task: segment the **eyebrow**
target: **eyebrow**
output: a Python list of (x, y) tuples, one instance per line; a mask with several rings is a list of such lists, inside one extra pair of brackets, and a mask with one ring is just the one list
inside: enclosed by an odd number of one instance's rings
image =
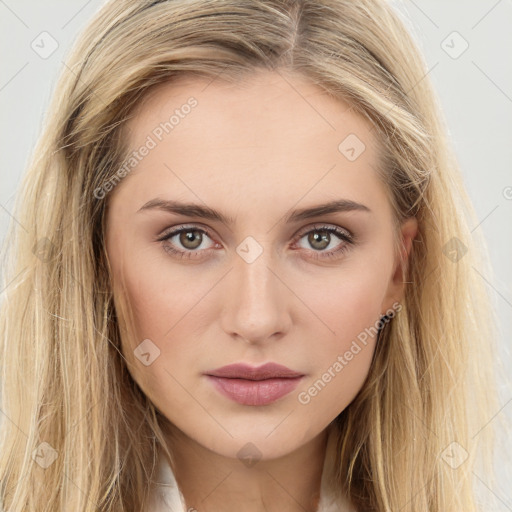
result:
[[(234, 225), (237, 219), (227, 216), (216, 210), (209, 207), (191, 203), (186, 203), (174, 200), (166, 200), (155, 198), (144, 204), (137, 212), (154, 209), (185, 216), (198, 217), (213, 221), (217, 221), (229, 226)], [(339, 199), (324, 204), (302, 209), (297, 209), (285, 216), (285, 223), (297, 222), (319, 216), (342, 212), (359, 211), (370, 213), (372, 212), (367, 206), (348, 199)]]

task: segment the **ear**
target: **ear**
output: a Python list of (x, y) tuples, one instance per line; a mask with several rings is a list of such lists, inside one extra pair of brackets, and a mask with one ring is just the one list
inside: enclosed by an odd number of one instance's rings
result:
[(381, 314), (385, 314), (387, 310), (392, 309), (392, 305), (396, 302), (401, 302), (404, 294), (405, 278), (405, 273), (408, 263), (413, 241), (417, 234), (418, 230), (418, 225), (416, 217), (410, 217), (401, 224), (399, 236), (399, 250), (395, 257), (394, 269), (391, 277), (386, 295), (382, 305), (383, 309)]

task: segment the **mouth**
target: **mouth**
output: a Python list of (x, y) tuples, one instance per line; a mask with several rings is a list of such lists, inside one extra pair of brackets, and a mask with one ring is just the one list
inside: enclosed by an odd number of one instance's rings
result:
[(217, 391), (226, 397), (242, 405), (260, 406), (270, 404), (285, 396), (294, 390), (305, 375), (275, 363), (268, 363), (259, 367), (253, 367), (244, 363), (238, 363), (207, 372), (205, 375)]
[(287, 378), (276, 378), (257, 380), (218, 377), (207, 375), (207, 377), (221, 394), (240, 404), (255, 406), (267, 405), (274, 402), (293, 391), (297, 386), (303, 377)]

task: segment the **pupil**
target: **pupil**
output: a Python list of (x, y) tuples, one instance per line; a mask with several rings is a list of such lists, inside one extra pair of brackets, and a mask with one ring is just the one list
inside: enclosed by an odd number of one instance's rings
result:
[[(195, 230), (196, 231), (191, 231), (185, 232), (181, 234), (183, 239), (181, 241), (185, 247), (192, 248), (197, 248), (200, 244), (200, 239), (199, 232)], [(197, 239), (195, 244), (194, 241), (195, 237)], [(197, 240), (199, 240), (199, 243), (197, 243)], [(192, 246), (188, 245), (192, 243)]]
[[(329, 233), (324, 231), (320, 232), (317, 232), (312, 234), (312, 240), (310, 240), (313, 246), (314, 246), (319, 243), (321, 245), (316, 247), (319, 249), (323, 249), (329, 245)], [(318, 233), (324, 233), (319, 235)]]

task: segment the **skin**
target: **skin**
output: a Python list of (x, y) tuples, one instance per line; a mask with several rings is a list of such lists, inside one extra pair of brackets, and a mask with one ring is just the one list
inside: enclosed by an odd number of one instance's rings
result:
[[(307, 391), (349, 348), (359, 334), (374, 325), (403, 295), (403, 276), (393, 244), (394, 224), (386, 186), (377, 178), (378, 155), (370, 124), (338, 99), (334, 99), (300, 76), (261, 70), (247, 82), (232, 84), (220, 80), (186, 79), (160, 85), (145, 98), (125, 128), (130, 147), (137, 150), (158, 125), (192, 96), (199, 102), (113, 190), (109, 199), (106, 239), (122, 336), (122, 350), (133, 378), (172, 425), (176, 441), (168, 439), (176, 461), (175, 474), (188, 506), (201, 511), (238, 511), (242, 502), (244, 511), (314, 511), (317, 507), (328, 426), (355, 398), (367, 377), (376, 339), (370, 336), (362, 350), (307, 404), (299, 403), (298, 394)], [(231, 363), (244, 362), (257, 366), (272, 360), (306, 375), (296, 390), (266, 406), (239, 405), (218, 393), (202, 373)], [(237, 219), (231, 227), (217, 221), (140, 207), (155, 198), (195, 202)], [(292, 211), (342, 198), (365, 204), (371, 211), (350, 211), (326, 214), (287, 225), (283, 218)], [(356, 134), (367, 148), (352, 162), (337, 147), (350, 134)], [(187, 226), (209, 231), (196, 241), (175, 235), (168, 241), (156, 241), (167, 230)], [(236, 252), (248, 235), (258, 242), (263, 252), (250, 264)], [(147, 338), (161, 353), (146, 367), (133, 352)], [(406, 258), (418, 228), (413, 217), (402, 224), (400, 231)], [(249, 442), (256, 446), (262, 458), (249, 468), (236, 455)], [(324, 225), (341, 227), (357, 237), (354, 245), (321, 230)], [(180, 259), (165, 250), (170, 246), (185, 252), (195, 252), (195, 259)], [(312, 231), (329, 239), (328, 247), (307, 237)], [(330, 258), (314, 258), (343, 246), (347, 249)]]

